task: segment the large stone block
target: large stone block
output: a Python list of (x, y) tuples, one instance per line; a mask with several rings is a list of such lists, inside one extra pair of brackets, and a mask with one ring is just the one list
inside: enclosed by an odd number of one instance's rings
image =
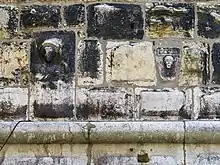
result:
[(137, 85), (142, 85), (151, 86), (156, 85), (156, 75), (155, 60), (153, 52), (153, 47), (152, 49), (153, 44), (150, 42), (131, 43), (127, 42), (109, 42), (111, 41), (107, 42), (106, 73), (106, 78), (108, 83), (114, 83), (118, 84), (125, 83)]
[(1, 88), (0, 91), (0, 120), (22, 120), (26, 119), (26, 115), (28, 107), (28, 89), (24, 88)]
[(0, 63), (0, 85), (6, 86), (19, 85), (27, 85), (27, 84), (29, 80), (29, 73), (28, 54), (29, 50), (28, 49), (29, 47), (27, 43), (21, 42), (3, 42), (0, 47), (1, 54)]
[(220, 21), (219, 13), (220, 15), (220, 5), (216, 4), (210, 4), (200, 3), (202, 4), (197, 4), (198, 8), (197, 12), (198, 18), (198, 30), (197, 32), (199, 36), (207, 38), (219, 38), (220, 34), (220, 30), (219, 28), (220, 24), (219, 19)]
[(76, 92), (76, 115), (79, 120), (123, 120), (130, 119), (134, 117), (133, 104), (134, 104), (133, 100), (133, 96), (132, 89), (116, 88), (93, 88), (87, 89), (81, 88), (83, 89), (77, 89)]
[(75, 55), (75, 36), (74, 32), (60, 31), (54, 31), (52, 32), (47, 32), (37, 33), (35, 39), (32, 44), (31, 55), (31, 71), (32, 75), (31, 94), (31, 111), (36, 117), (45, 118), (54, 118), (71, 117), (73, 116), (74, 102), (74, 91)]
[(210, 50), (209, 45), (205, 43), (195, 42), (190, 41), (186, 41), (184, 42), (183, 43), (183, 48), (181, 60), (181, 65), (179, 79), (179, 85), (182, 86), (194, 86), (204, 84), (209, 80), (209, 66)]
[(81, 85), (87, 85), (92, 84), (97, 85), (102, 84), (103, 80), (103, 52), (101, 48), (101, 44), (96, 40), (85, 40), (81, 42), (80, 42), (78, 46), (77, 66), (78, 70), (77, 72), (78, 78), (78, 84)]
[(144, 20), (142, 14), (141, 8), (139, 5), (125, 4), (111, 4), (105, 3), (107, 4), (94, 4), (90, 5), (87, 7), (88, 15), (87, 17), (88, 21), (88, 29), (87, 27), (88, 36), (90, 37), (94, 36), (99, 38), (103, 37), (105, 39), (142, 39), (144, 34), (143, 26)]
[(75, 5), (65, 6), (64, 7), (64, 17), (66, 25), (71, 26), (81, 26), (85, 25), (85, 6), (82, 4), (73, 4)]
[(173, 89), (163, 89), (165, 90), (160, 89), (154, 90), (141, 88), (137, 88), (135, 91), (136, 95), (136, 111), (139, 111), (140, 117), (142, 119), (148, 120), (155, 119), (187, 119), (191, 118), (191, 110), (190, 106), (192, 105), (191, 98), (192, 100), (191, 90), (182, 91)]
[(9, 38), (13, 37), (14, 34), (16, 34), (18, 26), (18, 8), (14, 6), (11, 6), (4, 5), (0, 6), (0, 16), (1, 14), (0, 23), (0, 39)]
[(61, 20), (60, 11), (60, 6), (39, 5), (32, 5), (30, 6), (23, 6), (21, 12), (21, 27), (24, 28), (42, 27), (46, 26), (47, 27), (58, 27), (58, 24), (59, 26)]
[(171, 37), (192, 38), (194, 34), (193, 32), (194, 30), (194, 24), (195, 18), (194, 13), (194, 9), (193, 5), (189, 4), (177, 3), (146, 3), (146, 31), (148, 36), (152, 38)]

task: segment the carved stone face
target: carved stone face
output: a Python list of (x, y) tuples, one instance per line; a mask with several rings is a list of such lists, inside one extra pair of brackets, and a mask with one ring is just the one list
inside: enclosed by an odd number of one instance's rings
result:
[(163, 58), (165, 66), (168, 70), (169, 69), (171, 68), (171, 67), (174, 62), (174, 58), (172, 56), (168, 55), (169, 56), (165, 56), (164, 60)]

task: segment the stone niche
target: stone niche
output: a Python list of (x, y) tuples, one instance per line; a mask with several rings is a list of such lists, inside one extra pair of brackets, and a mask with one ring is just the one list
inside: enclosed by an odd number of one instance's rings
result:
[(31, 92), (31, 105), (32, 111), (35, 117), (46, 118), (54, 118), (71, 117), (73, 116), (74, 102), (74, 80), (75, 66), (74, 62), (75, 58), (75, 35), (73, 32), (61, 31), (55, 32), (48, 31), (50, 32), (44, 32), (34, 35), (37, 36), (32, 44), (31, 49), (31, 71), (32, 75)]

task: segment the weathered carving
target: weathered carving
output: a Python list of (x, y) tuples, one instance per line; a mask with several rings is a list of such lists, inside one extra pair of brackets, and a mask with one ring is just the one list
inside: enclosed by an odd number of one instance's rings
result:
[(157, 65), (159, 72), (160, 75), (163, 80), (168, 81), (173, 81), (176, 77), (176, 73), (179, 68), (180, 53), (180, 49), (178, 48), (167, 48), (159, 47), (161, 48), (157, 48), (155, 52), (156, 56)]

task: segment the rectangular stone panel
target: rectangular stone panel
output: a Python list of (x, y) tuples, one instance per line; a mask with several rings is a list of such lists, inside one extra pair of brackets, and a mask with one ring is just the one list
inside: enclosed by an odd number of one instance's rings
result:
[(82, 120), (125, 120), (134, 117), (133, 106), (133, 96), (132, 89), (120, 88), (82, 88), (76, 90), (76, 113), (77, 119)]
[(203, 84), (206, 84), (209, 79), (209, 65), (210, 53), (210, 49), (209, 45), (205, 43), (188, 41), (184, 41), (182, 46), (183, 52), (182, 50), (181, 65), (179, 79), (179, 85), (182, 86), (195, 86)]
[(143, 17), (143, 13), (141, 9), (141, 6), (137, 5), (129, 4), (111, 4), (107, 3), (101, 4), (96, 3), (98, 4), (93, 4), (88, 6), (87, 9), (88, 16), (87, 17), (88, 25), (87, 32), (89, 37), (93, 37), (92, 36), (100, 38), (102, 37), (105, 39), (142, 39), (144, 34), (143, 25), (144, 21)]
[(28, 89), (24, 88), (1, 88), (0, 91), (0, 120), (25, 120), (26, 118), (26, 114), (28, 107)]
[(146, 3), (146, 32), (148, 37), (155, 38), (175, 37), (188, 38), (193, 38), (194, 24), (195, 19), (194, 12), (194, 8), (192, 4), (176, 3)]
[(32, 42), (31, 51), (31, 70), (32, 76), (31, 93), (31, 97), (30, 99), (32, 116), (42, 118), (69, 118), (73, 117), (74, 103), (74, 97), (75, 79), (74, 75), (75, 71), (75, 36), (74, 32), (68, 31), (51, 31), (47, 32), (37, 33), (36, 32), (34, 41)]
[(220, 34), (220, 28), (219, 30), (220, 22), (220, 16), (219, 18), (220, 10), (220, 5), (218, 4), (210, 4), (200, 3), (202, 4), (197, 4), (198, 8), (197, 10), (198, 20), (198, 30), (197, 32), (199, 36), (206, 38), (219, 38)]
[(64, 6), (64, 13), (65, 25), (70, 26), (81, 26), (85, 25), (85, 6), (82, 4), (73, 4), (75, 5)]
[(213, 65), (212, 74), (212, 83), (216, 84), (220, 84), (220, 53), (219, 55), (220, 49), (220, 43), (214, 43), (212, 47), (212, 52), (211, 50), (212, 56), (212, 67)]
[(27, 85), (29, 80), (29, 70), (28, 57), (29, 47), (27, 43), (21, 42), (2, 42), (0, 46), (1, 55), (0, 60), (0, 85), (3, 86), (22, 85)]
[(0, 39), (9, 38), (11, 38), (16, 34), (18, 26), (18, 8), (14, 6), (5, 5), (1, 5), (0, 8), (0, 13), (1, 17), (0, 22)]
[(155, 60), (153, 52), (153, 46), (152, 42), (139, 42), (135, 43), (125, 42), (116, 42), (108, 41), (107, 44), (107, 49), (106, 54), (107, 52), (106, 61), (106, 79), (108, 83), (113, 84), (128, 84), (139, 85), (152, 86), (156, 85), (156, 71)]
[(156, 120), (171, 119), (169, 120), (190, 119), (191, 117), (191, 110), (192, 100), (191, 102), (192, 96), (192, 91), (190, 90), (183, 91), (172, 89), (151, 89), (137, 88), (135, 89), (136, 105), (136, 111), (139, 111), (140, 119), (151, 120)]
[(100, 42), (97, 40), (83, 40), (85, 41), (80, 41), (80, 43), (78, 45), (77, 65), (77, 69), (78, 69), (77, 73), (78, 77), (78, 84), (81, 85), (87, 85), (92, 84), (97, 85), (102, 84), (103, 80), (103, 53)]
[(21, 19), (20, 23), (22, 28), (26, 28), (41, 27), (45, 27), (43, 26), (50, 27), (58, 27), (58, 24), (59, 26), (61, 20), (60, 11), (60, 6), (41, 5), (32, 5), (28, 6), (23, 6), (21, 10), (21, 16), (20, 14)]

